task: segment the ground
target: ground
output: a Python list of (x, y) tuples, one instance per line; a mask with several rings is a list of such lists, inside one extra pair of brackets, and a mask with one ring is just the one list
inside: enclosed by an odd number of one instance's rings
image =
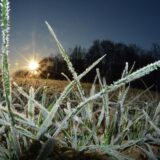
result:
[[(27, 79), (21, 78), (15, 78), (11, 81), (17, 83), (19, 87), (21, 87), (26, 91), (28, 92), (31, 86), (36, 89), (40, 88), (43, 91), (45, 88), (47, 93), (46, 93), (48, 97), (52, 97), (60, 94), (64, 89), (69, 82), (66, 81), (42, 79), (26, 78)], [(160, 95), (158, 92), (154, 92), (147, 89), (146, 90), (136, 89), (131, 88), (129, 92), (126, 97), (125, 103), (129, 106), (129, 105), (133, 105), (133, 108), (137, 106), (140, 108), (145, 106), (148, 103), (152, 102), (156, 103), (160, 101)], [(56, 153), (54, 148), (53, 146), (53, 151), (51, 155), (50, 159), (53, 159), (53, 157), (57, 156), (57, 160), (61, 159), (62, 157), (60, 158), (59, 159), (57, 155), (64, 155), (63, 159), (65, 160), (65, 158), (69, 160), (75, 159), (76, 160), (85, 160), (93, 159), (97, 160), (102, 159), (106, 160), (109, 159), (107, 155), (104, 156), (99, 153), (95, 154), (96, 153), (86, 153), (88, 152), (80, 153), (70, 148), (61, 147), (61, 148), (56, 149)], [(140, 149), (135, 146), (133, 147), (122, 151), (123, 154), (128, 155), (136, 160), (143, 160), (147, 159), (145, 154)], [(29, 154), (25, 153), (22, 158), (22, 160), (28, 159), (30, 157), (28, 156), (32, 157), (36, 156), (36, 153), (40, 151), (41, 145), (38, 145), (38, 147), (36, 151), (34, 147), (35, 146), (40, 142), (36, 142), (35, 145), (33, 142), (33, 146), (30, 147), (30, 152), (29, 150), (30, 156)], [(87, 94), (90, 94), (90, 90), (92, 86), (92, 84), (88, 83), (82, 83), (82, 86), (85, 90)], [(111, 100), (113, 103), (117, 101), (118, 97), (118, 91), (114, 92), (109, 95)], [(160, 150), (159, 146), (153, 146), (153, 150), (154, 152), (159, 154)], [(96, 86), (97, 90), (99, 90), (99, 86), (97, 84)], [(78, 154), (80, 158), (75, 158)]]

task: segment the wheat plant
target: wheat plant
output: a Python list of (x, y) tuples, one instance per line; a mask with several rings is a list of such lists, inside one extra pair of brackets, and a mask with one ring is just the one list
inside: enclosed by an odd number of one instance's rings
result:
[(8, 136), (10, 136), (11, 142), (15, 149), (15, 154), (17, 158), (18, 159), (20, 155), (20, 148), (18, 143), (17, 142), (17, 132), (15, 126), (15, 119), (12, 112), (12, 105), (11, 88), (9, 72), (8, 53), (9, 55), (9, 41), (10, 21), (10, 17), (9, 13), (10, 9), (10, 5), (8, 0), (1, 0), (1, 19), (2, 37), (2, 77), (3, 83), (4, 93), (6, 104), (6, 106), (8, 110), (8, 117), (5, 114), (4, 117), (5, 119), (9, 119), (8, 118), (9, 117), (10, 124), (11, 136), (9, 131)]

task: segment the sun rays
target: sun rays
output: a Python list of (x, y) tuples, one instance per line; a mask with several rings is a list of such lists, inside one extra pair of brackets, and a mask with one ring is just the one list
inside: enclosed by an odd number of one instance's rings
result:
[(31, 71), (35, 71), (39, 68), (39, 64), (38, 61), (34, 60), (33, 58), (28, 64), (28, 69)]

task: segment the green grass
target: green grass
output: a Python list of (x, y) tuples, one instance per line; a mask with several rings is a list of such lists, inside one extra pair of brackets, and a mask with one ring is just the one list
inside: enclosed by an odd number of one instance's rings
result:
[[(95, 80), (88, 91), (86, 91), (86, 87), (81, 83), (81, 79), (100, 62), (105, 56), (102, 57), (95, 62), (82, 73), (79, 75), (75, 72), (74, 68), (65, 50), (59, 41), (50, 25), (46, 21), (46, 24), (51, 34), (55, 40), (60, 53), (66, 62), (69, 69), (74, 79), (66, 84), (59, 94), (52, 93), (52, 90), (47, 92), (47, 88), (42, 87), (41, 80), (39, 80), (41, 85), (36, 83), (37, 87), (29, 87), (30, 85), (26, 79), (23, 85), (17, 84), (15, 79), (12, 84), (10, 80), (8, 64), (9, 42), (9, 4), (8, 0), (1, 0), (1, 8), (2, 12), (1, 16), (2, 20), (2, 77), (3, 87), (0, 108), (0, 137), (1, 141), (0, 148), (0, 159), (19, 159), (23, 152), (27, 152), (28, 148), (34, 140), (40, 141), (42, 144), (45, 143), (41, 150), (39, 155), (37, 155), (37, 159), (47, 159), (47, 155), (50, 151), (49, 148), (54, 146), (53, 139), (58, 139), (60, 143), (69, 147), (73, 148), (78, 151), (82, 151), (86, 150), (91, 152), (98, 151), (109, 156), (113, 159), (131, 159), (135, 157), (130, 157), (124, 154), (125, 149), (136, 147), (148, 157), (148, 159), (158, 159), (159, 154), (153, 151), (153, 145), (160, 146), (159, 138), (160, 140), (160, 108), (159, 99), (156, 99), (152, 93), (146, 90), (144, 95), (151, 100), (147, 101), (140, 99), (140, 94), (131, 96), (128, 96), (130, 88), (129, 83), (159, 68), (160, 66), (160, 61), (148, 65), (134, 72), (128, 71), (128, 65), (127, 63), (121, 78), (117, 81), (110, 85), (106, 84), (105, 80), (101, 79), (99, 70), (97, 70), (97, 75), (95, 75)], [(95, 82), (99, 82), (99, 87), (95, 86)], [(51, 93), (52, 98), (46, 94)], [(50, 82), (46, 80), (46, 85)], [(59, 84), (62, 82), (58, 81), (56, 82)]]

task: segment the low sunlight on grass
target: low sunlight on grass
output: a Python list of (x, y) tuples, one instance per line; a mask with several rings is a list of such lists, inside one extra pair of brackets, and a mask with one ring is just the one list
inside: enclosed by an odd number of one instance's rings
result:
[[(61, 55), (65, 61), (69, 70), (72, 74), (73, 80), (69, 81), (57, 81), (34, 79), (18, 79), (14, 78), (10, 80), (8, 64), (10, 25), (9, 14), (10, 7), (9, 0), (1, 0), (2, 54), (2, 78), (3, 86), (0, 91), (0, 159), (5, 160), (49, 160), (53, 159), (58, 160), (66, 159), (77, 160), (106, 160), (110, 159), (125, 160), (135, 159), (139, 160), (150, 159), (159, 159), (160, 155), (160, 110), (159, 95), (148, 90), (135, 90), (131, 89), (129, 83), (156, 70), (160, 67), (160, 61), (148, 65), (134, 72), (129, 72), (127, 62), (121, 77), (122, 78), (107, 86), (105, 79), (101, 78), (99, 69), (97, 69), (94, 82), (90, 84), (81, 83), (81, 79), (98, 64), (102, 61), (105, 55), (98, 59), (82, 73), (78, 75), (75, 70), (65, 50), (55, 34), (51, 26), (46, 22), (47, 28), (56, 42), (58, 48)], [(31, 70), (35, 70), (39, 67), (37, 63), (33, 63), (29, 65)]]

